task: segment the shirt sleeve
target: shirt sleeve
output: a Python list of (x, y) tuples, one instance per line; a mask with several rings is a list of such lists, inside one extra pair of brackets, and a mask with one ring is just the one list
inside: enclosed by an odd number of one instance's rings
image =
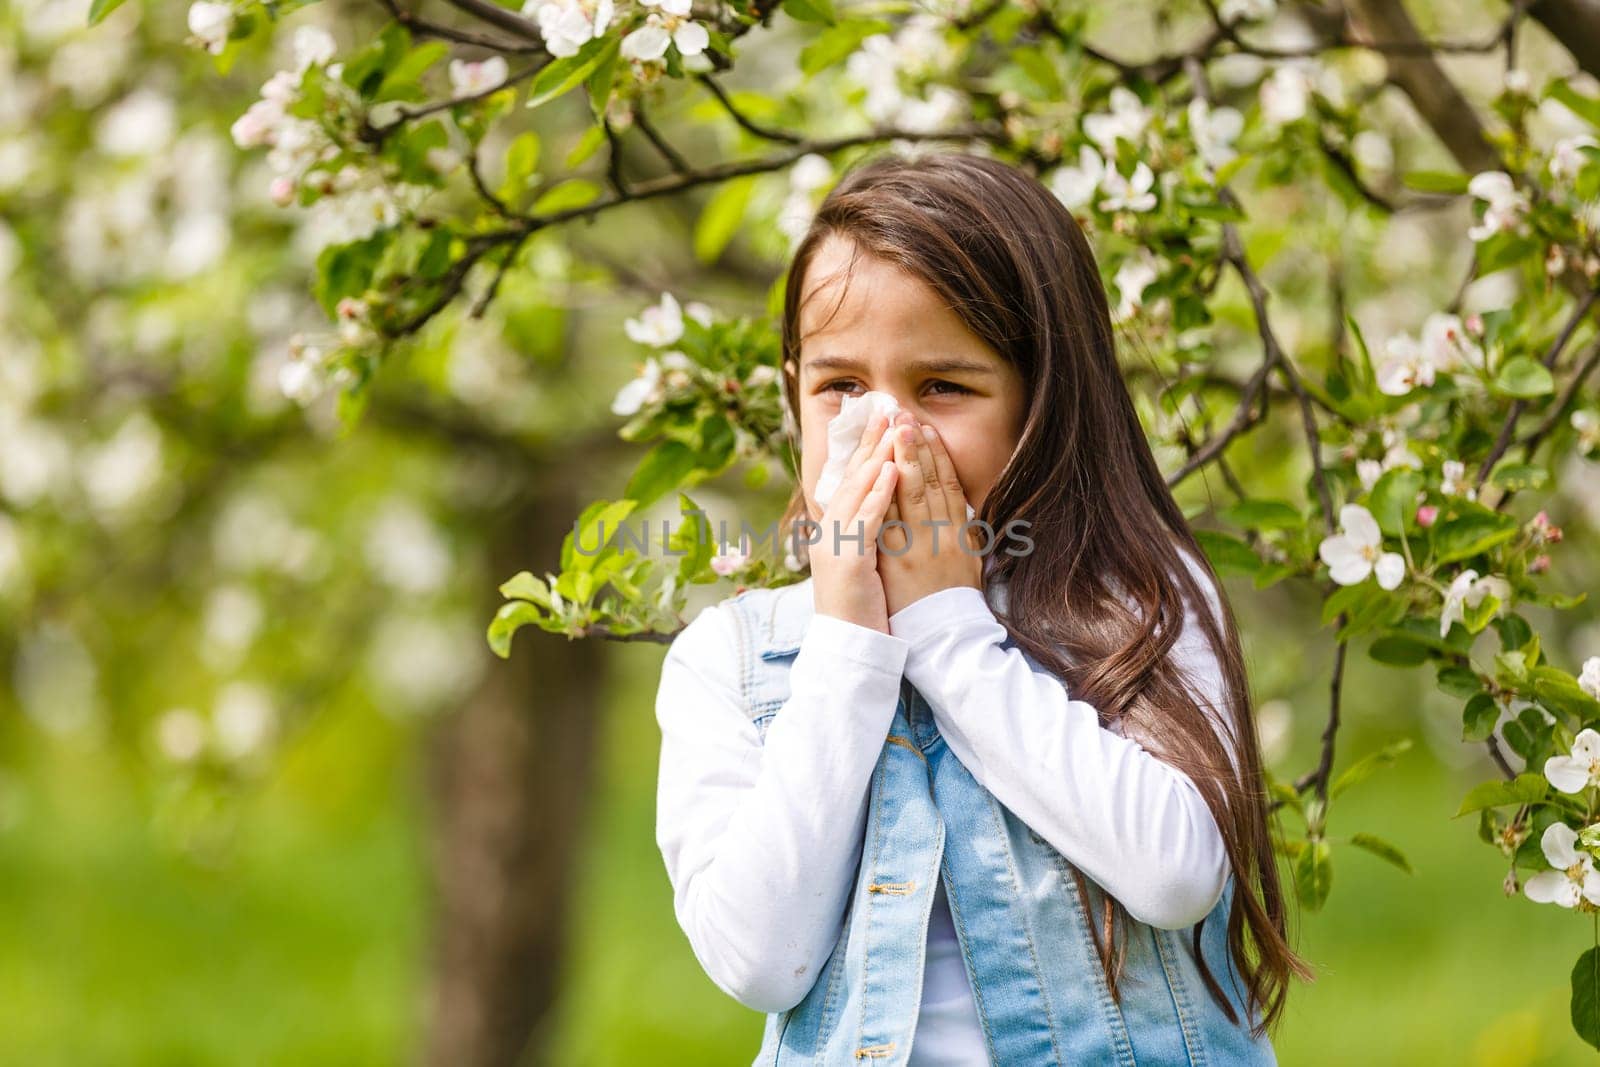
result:
[[(1002, 646), (1008, 635), (980, 589), (961, 585), (926, 595), (890, 616), (890, 631), (910, 644), (905, 675), (932, 707), (937, 726), (956, 758), (1006, 807), (1143, 922), (1160, 928), (1183, 929), (1203, 919), (1220, 898), (1230, 869), (1221, 835), (1207, 803), (1189, 776), (1145, 750), (1137, 741), (1101, 726), (1094, 705), (1071, 697), (1060, 677), (1031, 665), (1019, 648)], [(1201, 679), (1221, 677), (1207, 642), (1182, 642), (1189, 668)]]
[(898, 637), (827, 615), (813, 615), (790, 670), (791, 695), (769, 723), (764, 742), (744, 708), (737, 676), (739, 646), (732, 609), (718, 604), (703, 611), (674, 638), (663, 663), (655, 710), (662, 735), (655, 835), (673, 888), (676, 916), (705, 972), (719, 988), (750, 1008), (765, 1012), (782, 1011), (802, 1001), (838, 940), (862, 850), (870, 780), (896, 710), (908, 644)]

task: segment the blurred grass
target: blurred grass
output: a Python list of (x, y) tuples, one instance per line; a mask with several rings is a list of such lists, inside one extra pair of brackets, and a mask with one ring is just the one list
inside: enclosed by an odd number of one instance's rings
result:
[[(157, 795), (112, 754), (18, 728), (8, 742), (8, 817), (0, 837), (0, 1062), (38, 1064), (407, 1063), (419, 1045), (429, 899), (413, 729), (366, 710), (333, 709), (298, 743), (258, 794), (239, 807), (232, 851), (215, 864), (198, 863), (172, 848), (150, 815)], [(1450, 820), (1461, 795), (1484, 771), (1446, 767), (1422, 744), (1341, 800), (1330, 832), (1376, 831), (1401, 846), (1417, 871), (1412, 877), (1358, 850), (1337, 850), (1332, 896), (1324, 913), (1298, 916), (1300, 950), (1320, 972), (1317, 983), (1297, 986), (1275, 1044), (1285, 1065), (1443, 1063), (1501, 1067), (1595, 1062), (1568, 1024), (1567, 973), (1592, 936), (1587, 918), (1500, 894), (1504, 866), (1467, 819)], [(758, 1046), (763, 1018), (727, 998), (704, 976), (673, 917), (670, 889), (653, 839), (657, 735), (651, 711), (660, 649), (620, 648), (600, 778), (580, 871), (573, 945), (551, 1062), (567, 1065), (747, 1064)], [(1339, 764), (1415, 727), (1410, 718), (1354, 708)], [(1309, 766), (1320, 723), (1303, 714), (1286, 767)], [(1349, 691), (1415, 699), (1389, 677), (1389, 690), (1364, 684)]]

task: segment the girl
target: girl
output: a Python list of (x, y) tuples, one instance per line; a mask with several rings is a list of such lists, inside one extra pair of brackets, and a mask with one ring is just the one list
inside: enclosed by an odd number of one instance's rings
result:
[[(678, 919), (707, 975), (726, 993), (767, 1016), (758, 1064), (1274, 1064), (1270, 1040), (1292, 974), (1311, 975), (1289, 946), (1240, 644), (1230, 607), (1156, 465), (1118, 369), (1103, 285), (1089, 245), (1072, 215), (1034, 177), (986, 156), (943, 153), (879, 157), (849, 172), (822, 203), (789, 268), (783, 321), (784, 391), (802, 469), (778, 534), (815, 529), (806, 580), (778, 589), (749, 589), (702, 612), (674, 639), (663, 664), (656, 713), (663, 734), (656, 825)], [(825, 508), (812, 497), (842, 396), (889, 393), (902, 409), (891, 426), (875, 415)]]

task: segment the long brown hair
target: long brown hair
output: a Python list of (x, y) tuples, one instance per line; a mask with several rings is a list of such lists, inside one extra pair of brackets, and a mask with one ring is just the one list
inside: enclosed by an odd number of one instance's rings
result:
[[(998, 532), (1018, 518), (1045, 532), (1025, 556), (994, 551), (984, 581), (1008, 583), (1004, 623), (1015, 641), (1097, 709), (1102, 727), (1135, 726), (1145, 747), (1192, 778), (1216, 819), (1237, 882), (1227, 926), (1229, 953), (1247, 988), (1252, 1012), (1263, 1013), (1256, 1037), (1277, 1025), (1292, 973), (1309, 980), (1314, 973), (1287, 943), (1285, 902), (1269, 834), (1270, 816), (1242, 651), (1231, 606), (1158, 467), (1119, 370), (1105, 291), (1091, 247), (1075, 218), (1036, 178), (998, 159), (952, 151), (878, 155), (855, 167), (829, 192), (795, 250), (787, 275), (782, 328), (783, 384), (793, 451), (798, 457), (799, 310), (807, 263), (829, 234), (849, 239), (855, 257), (868, 253), (908, 270), (931, 285), (978, 335), (1020, 371), (1029, 407), (1018, 444), (976, 516)], [(1221, 666), (1230, 706), (1214, 713), (1228, 724), (1240, 766), (1237, 776), (1190, 680), (1168, 655), (1184, 624), (1186, 600)], [(1102, 931), (1094, 939), (1114, 999), (1127, 947), (1117, 936), (1118, 920), (1133, 921), (1108, 893)], [(1195, 956), (1210, 992), (1237, 1026), (1240, 1022), (1200, 952), (1201, 922), (1192, 927)], [(786, 532), (808, 516), (799, 478), (779, 527)], [(1083, 874), (1071, 867), (1085, 914), (1095, 916)], [(1186, 549), (1213, 588), (1204, 592), (1179, 551)], [(1214, 598), (1221, 617), (1205, 606)]]

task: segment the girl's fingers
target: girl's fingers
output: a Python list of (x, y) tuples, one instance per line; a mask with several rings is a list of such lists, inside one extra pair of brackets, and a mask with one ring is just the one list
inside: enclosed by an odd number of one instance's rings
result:
[(872, 449), (860, 458), (860, 462), (848, 470), (841, 484), (836, 491), (825, 514), (848, 516), (856, 514), (860, 510), (863, 499), (872, 487), (879, 473), (877, 467), (885, 460), (892, 458), (893, 434), (881, 433)]
[(888, 504), (893, 499), (895, 483), (899, 472), (893, 461), (886, 458), (878, 463), (876, 475), (849, 525), (852, 532), (860, 522), (863, 532), (862, 546), (859, 551), (866, 555), (865, 545), (878, 542)]
[[(909, 419), (906, 423), (896, 426), (893, 433), (895, 461), (901, 470), (897, 485), (897, 500), (902, 519), (914, 530), (925, 529), (924, 522), (931, 518), (925, 481), (918, 463), (915, 442), (918, 432)], [(902, 438), (908, 428), (913, 440), (908, 442)]]
[(967, 501), (953, 462), (945, 448), (942, 438), (933, 427), (927, 425), (925, 436), (932, 459), (936, 479), (940, 487), (940, 492), (946, 503), (947, 517), (957, 524), (965, 522)]
[(896, 554), (905, 548), (907, 533), (903, 525), (889, 525), (902, 522), (895, 497), (891, 494), (888, 499), (883, 520), (883, 528), (882, 543), (885, 548)]
[(867, 459), (878, 444), (887, 425), (887, 419), (880, 412), (874, 412), (869, 418), (862, 435), (845, 467), (847, 471)]
[(948, 506), (945, 491), (939, 475), (929, 438), (932, 428), (926, 424), (915, 426), (915, 455), (924, 480), (931, 518), (934, 522), (955, 520), (955, 516)]

